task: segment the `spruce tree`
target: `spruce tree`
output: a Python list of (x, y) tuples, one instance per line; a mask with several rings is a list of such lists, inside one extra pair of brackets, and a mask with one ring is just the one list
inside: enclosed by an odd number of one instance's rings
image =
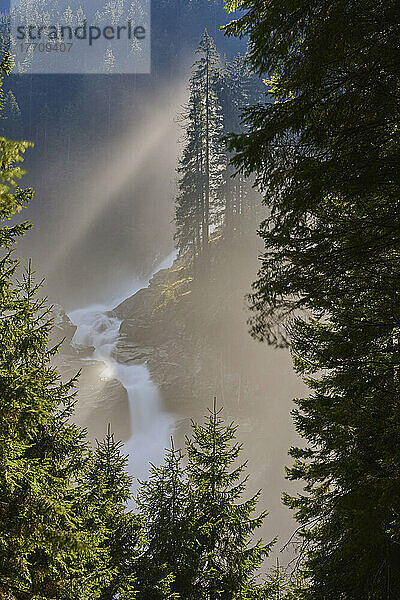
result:
[(310, 397), (298, 400), (294, 416), (298, 432), (306, 439), (306, 447), (291, 450), (295, 461), (288, 477), (306, 482), (304, 493), (285, 501), (296, 510), (300, 526), (303, 566), (309, 585), (304, 597), (310, 599), (393, 600), (400, 596), (400, 556), (399, 483), (400, 469), (399, 386), (398, 376), (400, 356), (398, 346), (400, 251), (399, 245), (400, 219), (399, 140), (400, 96), (397, 64), (399, 25), (397, 2), (317, 2), (312, 5), (245, 0), (227, 2), (228, 9), (243, 8), (246, 13), (227, 28), (229, 34), (249, 35), (252, 68), (260, 74), (270, 73), (269, 87), (274, 103), (255, 107), (247, 112), (248, 133), (232, 139), (236, 165), (248, 174), (254, 172), (272, 212), (260, 228), (266, 249), (252, 299), (254, 336), (274, 343), (291, 345), (297, 369), (311, 389)]
[(234, 442), (237, 428), (233, 424), (225, 425), (215, 404), (203, 426), (192, 422), (192, 438), (187, 440), (189, 486), (196, 513), (194, 526), (196, 533), (200, 561), (197, 576), (198, 584), (201, 590), (201, 598), (205, 600), (232, 600), (250, 598), (257, 592), (256, 573), (264, 558), (268, 553), (273, 543), (263, 545), (261, 539), (251, 547), (251, 539), (262, 523), (266, 513), (254, 517), (259, 497), (259, 493), (248, 500), (243, 500), (247, 479), (240, 479), (246, 465), (237, 463), (241, 450), (241, 445)]
[(19, 136), (22, 128), (21, 111), (15, 96), (11, 90), (9, 90), (6, 95), (4, 101), (3, 107), (0, 116), (1, 120), (3, 121), (2, 126), (2, 130), (3, 134), (7, 129), (8, 135)]
[(203, 246), (204, 180), (203, 172), (204, 164), (204, 156), (201, 122), (201, 101), (199, 92), (192, 86), (190, 90), (190, 98), (186, 111), (181, 117), (181, 121), (185, 134), (185, 144), (178, 168), (179, 180), (179, 193), (176, 200), (175, 211), (175, 224), (176, 228), (175, 239), (181, 255), (188, 254), (195, 265), (198, 258), (201, 254)]
[(15, 96), (11, 90), (9, 90), (6, 97), (3, 110), (3, 117), (12, 121), (19, 121), (21, 117), (21, 111)]
[(245, 179), (241, 173), (234, 174), (236, 170), (229, 162), (230, 156), (223, 137), (230, 133), (243, 131), (242, 111), (254, 102), (260, 101), (265, 95), (264, 86), (251, 70), (246, 56), (239, 55), (230, 62), (226, 60), (223, 66), (212, 38), (205, 31), (197, 52), (201, 57), (194, 63), (189, 89), (189, 102), (180, 118), (185, 137), (185, 143), (178, 169), (179, 179), (179, 192), (176, 199), (175, 216), (176, 233), (175, 238), (180, 253), (190, 259), (194, 277), (198, 277), (201, 265), (211, 258), (204, 253), (208, 245), (211, 228), (218, 229), (218, 237), (226, 239), (231, 250), (231, 242), (243, 238), (243, 242), (247, 244), (246, 234), (254, 229), (259, 218), (259, 192), (253, 188), (252, 181)]
[(202, 101), (202, 116), (204, 156), (204, 178), (203, 249), (206, 249), (209, 240), (210, 224), (217, 224), (219, 220), (220, 206), (219, 190), (222, 180), (222, 172), (225, 161), (224, 151), (221, 141), (223, 122), (222, 114), (217, 92), (217, 84), (220, 76), (221, 62), (214, 41), (205, 30), (196, 54), (200, 55), (194, 65), (193, 80), (194, 84), (200, 93)]
[(276, 566), (270, 568), (267, 573), (265, 580), (261, 586), (255, 591), (254, 600), (258, 599), (263, 600), (299, 600), (303, 597), (302, 594), (306, 588), (306, 584), (302, 576), (297, 573), (294, 574), (290, 572), (290, 568), (281, 566), (278, 560)]
[[(181, 450), (176, 450), (172, 444), (171, 448), (167, 451), (164, 463), (161, 467), (152, 467), (149, 480), (143, 483), (137, 499), (140, 514), (145, 524), (146, 549), (138, 560), (138, 591), (137, 600), (161, 600), (166, 597), (185, 599), (202, 599), (197, 585), (196, 578), (199, 559), (193, 517), (194, 513), (190, 498), (188, 483), (185, 477), (182, 462), (183, 456)], [(159, 582), (169, 582), (167, 593), (165, 597), (165, 583), (162, 587)]]
[(181, 253), (190, 250), (194, 258), (202, 252), (203, 262), (207, 262), (207, 252), (211, 225), (216, 225), (221, 222), (223, 205), (220, 192), (223, 171), (226, 163), (225, 151), (221, 139), (223, 128), (223, 119), (217, 91), (218, 81), (221, 75), (221, 61), (213, 40), (205, 30), (196, 53), (199, 57), (193, 66), (189, 87), (190, 96), (188, 105), (180, 120), (184, 123), (185, 139), (185, 146), (178, 170), (179, 176), (179, 194), (177, 200), (175, 217), (176, 229), (176, 241)]
[[(89, 557), (94, 565), (97, 560), (97, 534), (86, 531), (76, 511), (78, 491), (75, 484), (85, 461), (86, 451), (83, 432), (70, 421), (74, 400), (74, 379), (64, 385), (52, 365), (52, 358), (58, 349), (49, 347), (49, 335), (52, 324), (45, 302), (39, 299), (31, 268), (22, 273), (13, 253), (17, 239), (29, 230), (30, 224), (26, 223), (0, 227), (0, 244), (2, 249), (0, 261), (0, 576), (0, 596), (8, 600), (54, 599), (71, 600), (87, 600), (98, 597), (98, 575), (86, 569)], [(25, 142), (16, 142), (0, 138), (0, 219), (7, 221), (30, 201), (33, 194), (32, 190), (19, 188), (18, 183), (24, 173), (19, 164), (29, 144)], [(12, 62), (7, 56), (0, 64), (2, 74), (9, 74)]]
[[(239, 54), (230, 61), (225, 61), (224, 68), (219, 83), (218, 93), (221, 103), (223, 118), (223, 134), (224, 138), (230, 134), (243, 132), (246, 128), (243, 122), (243, 113), (247, 108), (266, 99), (266, 87), (255, 73), (251, 71), (248, 56)], [(261, 217), (260, 205), (261, 197), (258, 190), (254, 189), (252, 180), (243, 176), (231, 163), (232, 153), (225, 148), (227, 160), (226, 168), (223, 174), (222, 192), (224, 208), (224, 222), (223, 234), (229, 243), (243, 236), (243, 242), (248, 246), (248, 238), (254, 231)]]
[[(0, 491), (0, 592), (7, 598), (21, 600), (28, 598), (97, 598), (95, 583), (85, 568), (87, 554), (95, 556), (96, 537), (83, 529), (75, 510), (76, 494), (74, 483), (85, 459), (84, 435), (70, 420), (74, 404), (74, 380), (64, 384), (51, 364), (56, 348), (49, 348), (49, 338), (52, 322), (44, 302), (37, 298), (38, 285), (34, 283), (30, 268), (16, 280), (18, 263), (7, 249), (0, 262), (0, 365), (0, 415), (1, 423), (0, 462), (1, 468)], [(25, 202), (31, 191), (4, 192), (6, 173), (10, 176), (13, 160), (7, 150), (19, 151), (17, 143), (2, 142), (3, 187), (1, 216), (9, 214), (8, 201)], [(13, 244), (15, 235), (19, 235), (27, 226), (21, 225), (10, 229), (3, 227), (0, 235), (7, 246)]]
[(86, 528), (102, 535), (101, 545), (103, 557), (103, 568), (110, 575), (104, 586), (100, 586), (99, 600), (112, 600), (117, 597), (126, 600), (136, 597), (136, 558), (141, 549), (142, 539), (142, 527), (140, 517), (127, 509), (127, 504), (132, 500), (131, 495), (132, 478), (126, 472), (127, 458), (121, 454), (122, 443), (116, 441), (108, 426), (106, 438), (98, 443), (87, 464), (84, 477), (81, 483), (82, 499), (81, 508)]

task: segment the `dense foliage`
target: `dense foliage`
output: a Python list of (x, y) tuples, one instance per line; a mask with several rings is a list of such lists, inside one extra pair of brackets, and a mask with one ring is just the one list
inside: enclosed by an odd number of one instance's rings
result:
[(197, 577), (201, 590), (200, 598), (207, 598), (211, 600), (250, 597), (255, 585), (255, 575), (264, 558), (268, 554), (272, 544), (265, 546), (258, 540), (253, 547), (249, 544), (266, 515), (254, 516), (260, 493), (243, 502), (246, 483), (241, 477), (246, 465), (237, 462), (241, 451), (241, 445), (234, 443), (236, 427), (232, 425), (225, 425), (214, 402), (214, 407), (204, 425), (192, 424), (193, 431), (192, 438), (187, 441), (189, 483), (194, 502), (195, 525), (197, 533), (198, 551), (200, 561)]
[(255, 175), (271, 213), (260, 227), (266, 250), (251, 300), (254, 313), (251, 330), (258, 339), (291, 346), (296, 368), (311, 388), (311, 397), (298, 400), (294, 416), (298, 432), (306, 439), (306, 447), (291, 450), (295, 463), (288, 477), (305, 481), (305, 493), (285, 501), (296, 510), (301, 529), (303, 568), (310, 582), (306, 599), (397, 599), (400, 593), (399, 500), (400, 479), (399, 371), (399, 238), (399, 141), (400, 93), (398, 69), (400, 21), (397, 1), (317, 1), (308, 3), (249, 0), (227, 0), (227, 9), (244, 11), (225, 30), (230, 35), (249, 36), (251, 68), (261, 75), (269, 72), (268, 89), (275, 103), (256, 105), (246, 112), (247, 133), (230, 139), (236, 151), (235, 164), (245, 173)]

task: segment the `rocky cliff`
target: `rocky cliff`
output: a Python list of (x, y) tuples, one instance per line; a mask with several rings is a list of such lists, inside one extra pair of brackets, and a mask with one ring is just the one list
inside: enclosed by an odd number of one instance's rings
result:
[(113, 314), (121, 320), (119, 340), (114, 351), (114, 357), (120, 362), (129, 364), (145, 362), (161, 391), (166, 409), (176, 416), (176, 446), (183, 446), (185, 435), (190, 434), (190, 418), (201, 419), (217, 396), (218, 406), (224, 406), (224, 417), (238, 423), (238, 437), (244, 444), (251, 474), (249, 489), (252, 493), (264, 487), (264, 502), (273, 517), (267, 521), (264, 533), (267, 539), (276, 534), (279, 528), (284, 538), (290, 535), (293, 526), (288, 512), (280, 503), (281, 492), (288, 488), (284, 478), (284, 465), (288, 463), (287, 450), (296, 440), (290, 416), (292, 398), (305, 392), (292, 370), (290, 357), (287, 352), (273, 349), (254, 341), (248, 333), (247, 314), (244, 298), (254, 272), (247, 268), (239, 268), (237, 260), (234, 270), (217, 270), (218, 265), (214, 265), (213, 274), (205, 283), (194, 282), (187, 274), (185, 263), (177, 260), (171, 269), (158, 272), (150, 282), (148, 288), (141, 290), (114, 309)]

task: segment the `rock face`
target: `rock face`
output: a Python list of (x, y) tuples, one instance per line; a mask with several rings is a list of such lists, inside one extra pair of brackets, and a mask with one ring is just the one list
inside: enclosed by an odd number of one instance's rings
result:
[[(186, 413), (193, 401), (198, 406), (199, 378), (202, 374), (202, 366), (199, 356), (200, 348), (195, 340), (194, 332), (188, 325), (188, 318), (193, 324), (193, 317), (190, 313), (190, 305), (182, 299), (182, 288), (186, 282), (179, 286), (182, 268), (177, 261), (172, 268), (158, 272), (152, 279), (148, 288), (141, 290), (118, 306), (113, 312), (122, 322), (120, 328), (120, 338), (114, 351), (114, 356), (119, 362), (129, 364), (146, 363), (154, 381), (160, 388), (168, 410), (175, 413)], [(204, 392), (204, 382), (201, 386)]]
[(77, 402), (74, 415), (74, 419), (77, 424), (87, 429), (89, 439), (92, 441), (103, 438), (109, 422), (117, 438), (126, 441), (131, 435), (129, 402), (126, 390), (118, 380), (104, 378), (105, 365), (99, 361), (89, 360), (95, 348), (74, 345), (73, 339), (76, 329), (60, 305), (53, 308), (54, 327), (52, 331), (52, 344), (60, 344), (60, 350), (55, 361), (61, 376), (64, 381), (71, 379), (80, 371), (79, 381), (77, 387)]
[(60, 353), (66, 356), (69, 356), (85, 358), (93, 354), (94, 348), (90, 346), (78, 346), (72, 343), (73, 338), (76, 332), (77, 328), (70, 320), (68, 316), (60, 305), (53, 305), (52, 310), (54, 325), (51, 336), (51, 343), (59, 345)]
[(204, 285), (196, 284), (185, 276), (185, 266), (177, 260), (171, 269), (157, 273), (146, 290), (142, 290), (118, 306), (113, 312), (121, 320), (120, 337), (114, 351), (114, 357), (123, 364), (146, 363), (153, 379), (161, 390), (165, 409), (175, 415), (177, 426), (174, 435), (176, 447), (184, 447), (185, 435), (191, 434), (190, 419), (202, 420), (216, 395), (219, 406), (224, 406), (224, 417), (227, 421), (234, 420), (238, 425), (238, 439), (243, 442), (251, 476), (248, 491), (254, 493), (261, 488), (265, 489), (262, 505), (271, 515), (261, 533), (266, 540), (272, 539), (279, 531), (284, 539), (289, 538), (293, 530), (291, 517), (280, 501), (282, 491), (289, 489), (284, 474), (288, 448), (297, 442), (290, 417), (291, 399), (305, 392), (293, 372), (289, 354), (255, 342), (249, 335), (244, 308), (244, 293), (250, 289), (252, 271), (243, 269), (248, 279), (240, 281), (234, 271), (215, 273)]
[[(146, 289), (141, 290), (114, 309), (113, 313), (121, 320), (120, 337), (113, 354), (119, 362), (127, 364), (146, 363), (153, 379), (160, 389), (168, 410), (179, 415), (196, 415), (212, 403), (213, 397), (217, 396), (231, 414), (258, 414), (259, 406), (265, 403), (266, 382), (269, 375), (267, 352), (266, 348), (252, 340), (247, 331), (246, 317), (243, 308), (243, 291), (234, 290), (221, 301), (221, 294), (214, 282), (197, 288), (190, 279), (184, 277), (185, 266), (177, 260), (171, 269), (160, 271), (155, 275)], [(226, 282), (222, 277), (221, 286), (225, 286)]]
[(53, 305), (52, 309), (52, 313), (54, 324), (51, 340), (53, 344), (60, 344), (60, 351), (67, 354), (74, 353), (74, 350), (71, 344), (77, 328), (72, 323), (61, 306), (59, 305)]

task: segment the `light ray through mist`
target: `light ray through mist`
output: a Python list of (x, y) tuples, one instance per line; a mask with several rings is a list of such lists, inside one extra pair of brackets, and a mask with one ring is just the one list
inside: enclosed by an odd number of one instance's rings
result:
[[(128, 128), (125, 140), (115, 142), (112, 147), (107, 149), (107, 155), (111, 156), (106, 169), (85, 169), (84, 179), (87, 179), (87, 171), (94, 173), (92, 181), (88, 184), (96, 188), (96, 197), (79, 210), (75, 209), (75, 213), (64, 238), (59, 240), (58, 248), (54, 248), (46, 269), (49, 277), (61, 267), (66, 257), (85, 237), (90, 229), (95, 228), (96, 223), (118, 198), (120, 192), (144, 170), (151, 170), (152, 155), (155, 149), (171, 137), (171, 141), (175, 146), (177, 124), (175, 118), (180, 106), (184, 103), (186, 91), (186, 83), (184, 82), (176, 88), (176, 104), (168, 105), (167, 101), (163, 102), (162, 97), (158, 99), (156, 106), (149, 107), (149, 118), (138, 128), (136, 123)], [(77, 189), (71, 191), (71, 197), (79, 197), (81, 191)], [(83, 181), (82, 177), (77, 177), (76, 181)], [(168, 108), (160, 110), (163, 105)], [(166, 190), (170, 182), (166, 182)], [(166, 192), (166, 203), (168, 199)]]

